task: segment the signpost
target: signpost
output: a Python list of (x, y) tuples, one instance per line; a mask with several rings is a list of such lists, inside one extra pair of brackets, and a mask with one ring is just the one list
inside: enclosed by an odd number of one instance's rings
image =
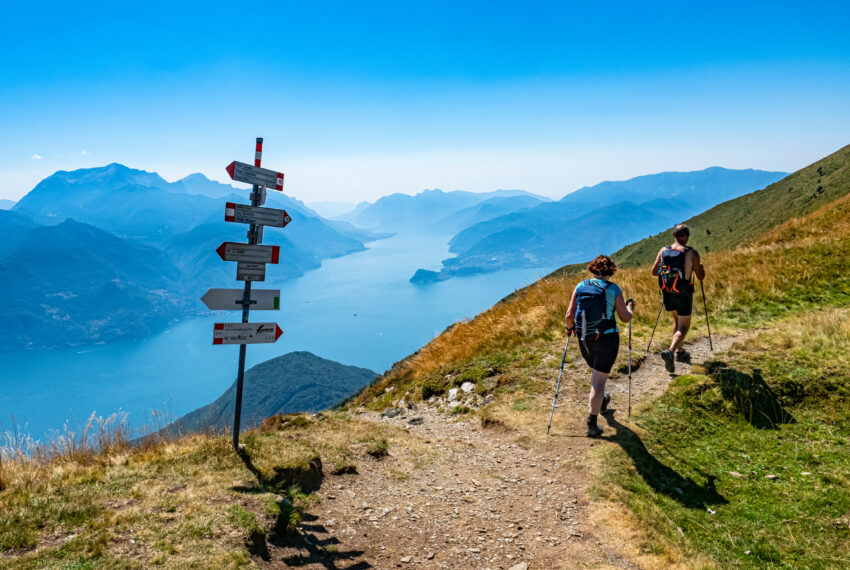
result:
[(274, 343), (281, 336), (282, 331), (276, 323), (272, 322), (270, 323), (216, 323), (214, 326), (213, 344), (217, 345), (222, 344), (240, 344), (238, 345), (265, 343)]
[[(242, 310), (243, 297), (244, 291), (240, 289), (210, 289), (201, 298), (202, 302), (211, 310)], [(280, 290), (264, 290), (256, 289), (251, 291), (251, 297), (249, 303), (252, 310), (280, 310)]]
[(227, 201), (225, 211), (225, 221), (238, 223), (259, 224), (265, 226), (279, 227), (283, 228), (292, 220), (286, 211), (277, 209), (256, 207), (228, 202)]
[(260, 207), (265, 203), (266, 188), (283, 191), (283, 173), (261, 168), (263, 138), (257, 138), (254, 165), (235, 161), (225, 167), (232, 180), (253, 184), (250, 205), (227, 202), (225, 208), (225, 221), (249, 224), (247, 235), (248, 243), (224, 242), (215, 250), (224, 261), (237, 261), (237, 279), (245, 282), (243, 290), (233, 289), (210, 289), (201, 299), (212, 310), (242, 310), (242, 323), (218, 323), (214, 324), (213, 345), (236, 344), (240, 345), (233, 429), (233, 448), (239, 451), (239, 439), (243, 385), (247, 344), (275, 342), (283, 332), (277, 323), (248, 323), (250, 308), (261, 310), (280, 310), (280, 290), (252, 290), (252, 281), (265, 281), (266, 263), (277, 264), (279, 260), (279, 246), (261, 246), (264, 226), (284, 227), (292, 221), (286, 211)]

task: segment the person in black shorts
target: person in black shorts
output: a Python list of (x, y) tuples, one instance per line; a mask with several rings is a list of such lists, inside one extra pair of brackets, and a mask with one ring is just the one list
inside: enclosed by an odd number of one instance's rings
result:
[(616, 359), (619, 347), (619, 331), (614, 313), (625, 323), (631, 320), (635, 304), (632, 298), (625, 302), (620, 287), (610, 281), (611, 277), (618, 268), (608, 256), (600, 255), (589, 264), (588, 270), (594, 277), (580, 281), (573, 292), (565, 318), (565, 323), (568, 333), (576, 335), (582, 356), (591, 369), (591, 388), (589, 397), (587, 425), (587, 435), (593, 437), (601, 435), (602, 430), (597, 423), (598, 414), (606, 409), (610, 398), (604, 391), (608, 376)]
[(688, 356), (683, 347), (685, 338), (690, 326), (694, 291), (693, 274), (701, 281), (705, 278), (705, 271), (697, 251), (687, 245), (690, 235), (689, 228), (682, 223), (674, 227), (673, 236), (676, 242), (661, 249), (652, 268), (652, 275), (658, 277), (662, 292), (664, 308), (673, 316), (673, 337), (669, 348), (661, 352), (661, 356), (666, 368), (669, 372), (675, 372), (675, 360), (686, 361)]

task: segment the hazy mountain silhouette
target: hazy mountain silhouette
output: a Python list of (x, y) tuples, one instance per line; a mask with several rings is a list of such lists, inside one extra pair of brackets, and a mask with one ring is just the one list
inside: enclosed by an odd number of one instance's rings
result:
[(784, 177), (786, 173), (751, 170), (735, 170), (714, 167), (694, 172), (669, 172), (637, 177), (626, 181), (606, 182), (577, 190), (557, 202), (549, 202), (472, 225), (455, 235), (450, 242), (450, 250), (459, 255), (444, 261), (444, 271), (454, 274), (462, 274), (525, 266), (543, 266), (579, 262), (600, 253), (608, 253), (726, 200), (757, 190)]
[(7, 325), (0, 334), (2, 347), (9, 349), (74, 345), (141, 337), (191, 310), (191, 301), (175, 289), (180, 274), (162, 251), (117, 237), (90, 225), (69, 219), (57, 225), (31, 228), (19, 243), (0, 258), (0, 293), (4, 300), (3, 318)]
[(361, 203), (352, 212), (338, 218), (353, 223), (358, 226), (374, 230), (395, 232), (402, 231), (443, 231), (452, 226), (451, 221), (440, 226), (440, 222), (458, 212), (474, 206), (492, 198), (504, 198), (520, 196), (531, 197), (541, 201), (546, 199), (521, 190), (500, 190), (484, 193), (477, 193), (462, 191), (425, 190), (413, 196), (398, 193), (382, 197), (373, 204)]

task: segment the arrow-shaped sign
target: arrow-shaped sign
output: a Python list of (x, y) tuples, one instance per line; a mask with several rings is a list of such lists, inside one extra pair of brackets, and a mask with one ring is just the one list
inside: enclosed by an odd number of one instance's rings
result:
[(283, 331), (279, 327), (276, 323), (273, 322), (269, 323), (214, 323), (214, 330), (213, 345), (227, 344), (243, 344), (274, 343), (281, 335)]
[[(202, 302), (211, 310), (243, 310), (243, 290), (239, 289), (209, 289), (201, 298)], [(251, 310), (280, 310), (280, 290), (272, 290), (252, 289), (250, 296), (249, 306)]]
[(279, 246), (270, 246), (246, 244), (230, 242), (224, 242), (215, 250), (224, 261), (243, 261), (257, 263), (268, 263), (277, 264), (279, 260)]
[(284, 174), (282, 173), (236, 161), (227, 165), (226, 170), (233, 180), (261, 186), (280, 191), (283, 189)]
[(269, 208), (255, 207), (250, 205), (227, 202), (225, 212), (224, 221), (242, 223), (252, 223), (265, 226), (280, 227), (282, 228), (291, 222), (291, 218), (285, 210)]

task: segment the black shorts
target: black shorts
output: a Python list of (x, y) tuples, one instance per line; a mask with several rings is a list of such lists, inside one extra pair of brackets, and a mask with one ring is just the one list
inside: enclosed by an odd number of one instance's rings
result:
[(585, 341), (578, 340), (580, 351), (588, 366), (595, 370), (604, 373), (610, 373), (617, 356), (619, 347), (619, 333), (614, 333), (602, 334), (598, 339), (588, 335)]
[(676, 311), (679, 316), (690, 316), (692, 312), (693, 297), (693, 293), (673, 293), (663, 292), (663, 301), (665, 310), (670, 311)]

